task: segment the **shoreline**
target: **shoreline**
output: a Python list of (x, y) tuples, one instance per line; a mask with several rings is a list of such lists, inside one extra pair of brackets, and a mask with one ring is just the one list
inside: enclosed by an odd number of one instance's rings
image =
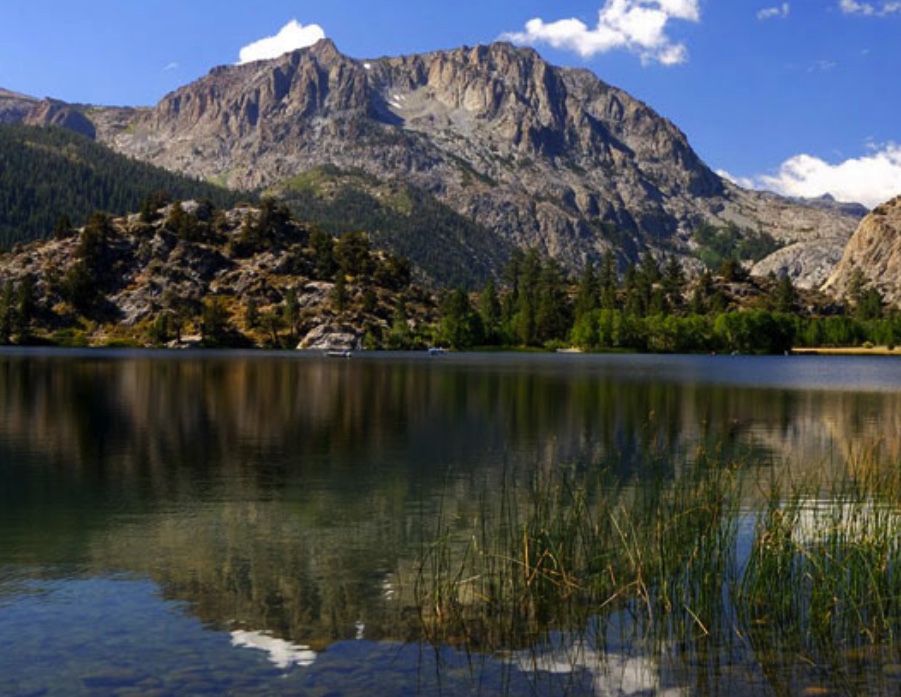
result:
[(797, 355), (834, 355), (857, 356), (901, 356), (901, 347), (893, 348), (884, 346), (862, 347), (797, 347), (792, 349), (791, 353)]

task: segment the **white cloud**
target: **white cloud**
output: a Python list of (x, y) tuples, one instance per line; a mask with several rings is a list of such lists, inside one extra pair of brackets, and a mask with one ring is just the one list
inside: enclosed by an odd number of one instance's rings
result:
[(163, 70), (166, 72), (171, 72), (169, 71), (177, 70), (180, 66), (181, 65), (177, 62), (171, 62), (165, 66)]
[(787, 18), (790, 13), (790, 3), (785, 2), (780, 6), (761, 9), (757, 14), (757, 19), (764, 20), (778, 18)]
[(239, 64), (276, 58), (286, 53), (313, 45), (318, 41), (326, 37), (324, 30), (319, 25), (313, 24), (305, 26), (301, 24), (296, 20), (292, 20), (287, 24), (274, 36), (263, 38), (248, 45), (241, 49), (239, 55)]
[(670, 20), (700, 21), (699, 0), (606, 0), (599, 11), (597, 24), (593, 29), (577, 18), (564, 19), (548, 23), (538, 17), (527, 22), (523, 31), (506, 33), (501, 38), (521, 44), (547, 44), (555, 48), (573, 51), (585, 58), (619, 49), (627, 50), (638, 55), (644, 63), (657, 62), (664, 65), (675, 65), (687, 62), (689, 52), (684, 44), (672, 41), (665, 31)]
[(901, 195), (901, 144), (889, 143), (879, 146), (872, 146), (869, 154), (834, 164), (812, 155), (800, 154), (785, 161), (775, 175), (764, 175), (748, 178), (733, 177), (726, 172), (719, 173), (746, 188), (771, 190), (787, 196), (816, 197), (829, 193), (839, 201), (858, 202), (872, 208), (896, 196)]
[(869, 2), (859, 2), (856, 0), (840, 0), (839, 5), (840, 11), (844, 14), (855, 14), (867, 16), (877, 16), (882, 17), (894, 14), (901, 13), (901, 2), (895, 1), (884, 1), (879, 3)]
[(838, 62), (827, 60), (816, 60), (808, 66), (807, 71), (809, 73), (815, 73), (830, 72), (834, 70), (838, 67)]

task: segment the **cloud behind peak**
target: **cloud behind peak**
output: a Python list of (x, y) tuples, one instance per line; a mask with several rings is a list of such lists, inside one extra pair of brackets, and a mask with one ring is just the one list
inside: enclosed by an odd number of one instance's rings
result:
[(606, 0), (598, 13), (598, 23), (592, 28), (579, 19), (571, 18), (548, 22), (538, 17), (526, 23), (523, 31), (505, 33), (501, 38), (517, 43), (527, 45), (546, 44), (558, 49), (572, 51), (586, 59), (615, 50), (626, 50), (639, 56), (643, 63), (658, 63), (664, 65), (677, 65), (688, 61), (688, 51), (685, 45), (670, 38), (666, 30), (672, 20), (700, 22), (699, 0)]
[(320, 40), (326, 38), (325, 32), (319, 25), (313, 24), (304, 26), (295, 19), (287, 23), (276, 35), (260, 39), (242, 48), (239, 53), (239, 64), (243, 64), (261, 60), (276, 58), (286, 53), (313, 45)]

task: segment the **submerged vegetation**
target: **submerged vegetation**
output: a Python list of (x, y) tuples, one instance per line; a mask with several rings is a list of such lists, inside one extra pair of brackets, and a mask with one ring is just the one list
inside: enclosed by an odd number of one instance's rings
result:
[(621, 481), (608, 469), (559, 468), (543, 473), (522, 489), (511, 480), (496, 504), (483, 503), (477, 517), (461, 529), (458, 521), (438, 520), (423, 555), (416, 591), (426, 637), (437, 643), (462, 643), (477, 651), (504, 652), (551, 644), (583, 654), (588, 645), (602, 655), (611, 643), (636, 647), (641, 655), (667, 658), (664, 672), (694, 694), (709, 680), (769, 684), (777, 694), (797, 694), (827, 686), (851, 694), (885, 694), (899, 688), (898, 666), (901, 661), (901, 483), (897, 471), (882, 472), (869, 461), (853, 465), (842, 479), (832, 482), (781, 481), (772, 474), (698, 452), (676, 477), (664, 458), (646, 474), (654, 483)]

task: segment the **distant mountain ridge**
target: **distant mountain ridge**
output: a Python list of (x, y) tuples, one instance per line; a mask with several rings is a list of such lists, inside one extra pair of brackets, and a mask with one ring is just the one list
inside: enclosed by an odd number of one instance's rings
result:
[[(633, 261), (646, 252), (679, 256), (687, 267), (699, 265), (693, 232), (703, 224), (734, 227), (742, 234), (771, 236), (780, 250), (755, 266), (758, 271), (788, 274), (801, 286), (818, 287), (829, 275), (859, 221), (859, 212), (801, 204), (770, 194), (743, 190), (717, 176), (691, 148), (683, 132), (646, 105), (584, 70), (553, 67), (533, 51), (503, 43), (400, 57), (359, 60), (342, 55), (331, 41), (325, 41), (270, 61), (215, 68), (208, 75), (173, 92), (151, 109), (92, 108), (32, 106), (23, 119), (39, 120), (88, 118), (98, 140), (125, 154), (192, 176), (239, 188), (274, 187), (299, 174), (326, 165), (416, 187), (469, 220), (503, 247), (537, 247), (573, 272), (610, 249), (623, 261)], [(0, 114), (21, 114), (23, 102), (11, 98)], [(501, 271), (493, 261), (489, 273)]]

